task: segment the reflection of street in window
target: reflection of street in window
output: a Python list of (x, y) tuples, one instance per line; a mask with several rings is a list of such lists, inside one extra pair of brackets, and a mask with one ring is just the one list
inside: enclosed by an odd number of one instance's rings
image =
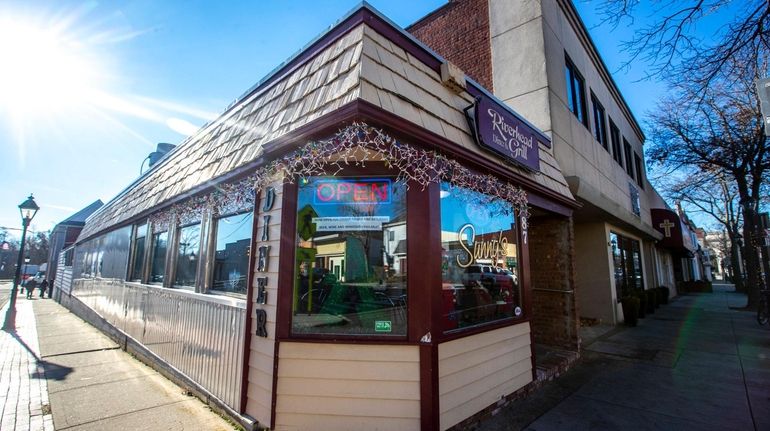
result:
[(301, 183), (298, 191), (297, 250), (293, 307), (292, 332), (305, 334), (384, 335), (406, 335), (406, 218), (405, 187), (391, 179), (345, 179), (313, 177)]

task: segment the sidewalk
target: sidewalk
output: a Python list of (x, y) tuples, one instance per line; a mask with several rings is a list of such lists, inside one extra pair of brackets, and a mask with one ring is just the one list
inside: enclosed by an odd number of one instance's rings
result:
[(513, 403), (480, 425), (479, 430), (647, 430), (770, 430), (770, 328), (757, 325), (754, 313), (734, 310), (729, 307), (743, 307), (747, 301), (745, 295), (734, 293), (732, 285), (715, 285), (713, 294), (688, 294), (675, 299), (639, 321), (639, 326), (632, 328), (618, 327), (586, 342), (579, 362), (563, 376), (531, 394), (525, 399)]
[(0, 332), (0, 407), (2, 411), (0, 426), (1, 430), (93, 430), (116, 429), (143, 430), (233, 430), (234, 426), (207, 409), (198, 399), (185, 395), (183, 390), (121, 350), (117, 344), (49, 298), (28, 300), (17, 297), (17, 333)]

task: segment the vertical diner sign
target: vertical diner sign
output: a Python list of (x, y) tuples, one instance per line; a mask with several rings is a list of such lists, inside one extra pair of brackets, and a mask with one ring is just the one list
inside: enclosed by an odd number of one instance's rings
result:
[[(274, 187), (267, 187), (265, 191), (265, 196), (262, 208), (263, 218), (263, 223), (261, 241), (269, 241), (269, 223), (271, 216), (263, 214), (272, 209), (275, 199), (275, 191)], [(267, 328), (267, 312), (263, 309), (259, 308), (255, 310), (256, 324), (256, 335), (260, 337), (268, 337)], [(256, 272), (263, 273), (262, 275), (268, 271), (268, 263), (270, 246), (262, 245), (258, 247), (258, 255), (257, 259)], [(267, 296), (268, 276), (257, 277), (257, 294), (256, 303), (263, 305), (267, 304)]]
[(535, 171), (539, 171), (539, 150), (538, 146), (539, 136), (535, 129), (520, 119), (506, 108), (482, 93), (475, 101), (475, 115), (468, 117), (474, 130), (474, 135), (478, 145), (522, 166)]

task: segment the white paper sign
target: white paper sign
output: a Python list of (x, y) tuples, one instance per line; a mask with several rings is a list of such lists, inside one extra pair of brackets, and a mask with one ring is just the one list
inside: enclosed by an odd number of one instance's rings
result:
[(361, 217), (316, 217), (311, 220), (316, 226), (316, 232), (343, 231), (382, 231), (382, 223), (387, 223), (391, 220), (389, 216), (365, 216)]

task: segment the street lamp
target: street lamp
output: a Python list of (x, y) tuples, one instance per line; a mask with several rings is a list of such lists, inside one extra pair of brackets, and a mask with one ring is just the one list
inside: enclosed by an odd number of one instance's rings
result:
[(23, 227), (14, 281), (4, 322), (2, 329), (8, 331), (15, 331), (15, 322), (16, 312), (15, 305), (18, 286), (20, 282), (20, 274), (23, 260), (29, 263), (29, 259), (23, 259), (27, 228), (39, 209), (39, 207), (35, 202), (32, 193), (23, 203), (18, 206), (21, 214)]

